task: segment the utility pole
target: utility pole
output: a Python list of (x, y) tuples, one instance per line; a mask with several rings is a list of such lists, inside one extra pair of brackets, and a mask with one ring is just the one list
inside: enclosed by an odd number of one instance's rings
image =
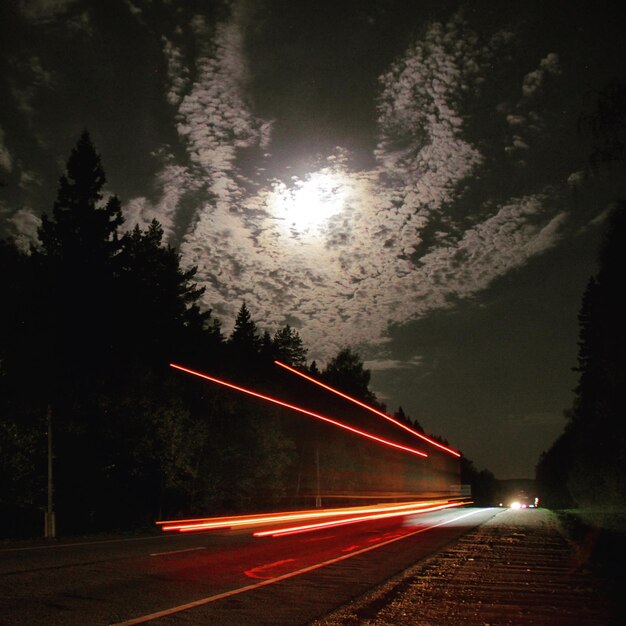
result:
[(56, 538), (56, 527), (53, 496), (54, 492), (53, 481), (53, 456), (52, 433), (52, 410), (49, 404), (47, 410), (47, 508), (44, 519), (44, 528), (45, 538), (50, 539)]

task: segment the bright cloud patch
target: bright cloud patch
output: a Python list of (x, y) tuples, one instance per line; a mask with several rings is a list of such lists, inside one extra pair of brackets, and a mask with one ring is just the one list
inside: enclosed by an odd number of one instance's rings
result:
[[(274, 328), (287, 322), (297, 327), (315, 358), (326, 358), (341, 346), (365, 344), (383, 349), (389, 324), (402, 324), (486, 288), (493, 280), (555, 244), (566, 216), (549, 207), (549, 194), (544, 190), (495, 202), (463, 200), (466, 187), (482, 175), (487, 164), (480, 148), (468, 139), (466, 105), (478, 101), (497, 55), (490, 42), (482, 42), (461, 19), (431, 26), (381, 77), (378, 104), (378, 139), (373, 151), (375, 166), (366, 170), (353, 167), (350, 153), (344, 149), (328, 156), (326, 164), (301, 177), (253, 183), (244, 173), (251, 159), (270, 159), (273, 122), (255, 118), (246, 91), (248, 75), (240, 17), (236, 10), (231, 20), (209, 30), (200, 17), (193, 22), (200, 50), (193, 72), (185, 70), (174, 43), (165, 40), (164, 54), (170, 63), (166, 99), (177, 108), (177, 131), (188, 152), (187, 166), (166, 165), (161, 176), (162, 200), (152, 203), (137, 198), (131, 206), (135, 219), (146, 221), (149, 213), (173, 226), (183, 194), (203, 189), (211, 199), (200, 202), (182, 243), (183, 262), (198, 267), (197, 279), (206, 287), (205, 304), (223, 318), (227, 331), (243, 298), (263, 327)], [(549, 54), (542, 62), (541, 71), (555, 74), (558, 58)], [(510, 126), (523, 127), (524, 117), (508, 115)], [(515, 149), (529, 151), (521, 136), (516, 138)], [(496, 117), (496, 103), (481, 102), (482, 107), (492, 107)], [(390, 367), (381, 351), (378, 362)], [(503, 150), (510, 137), (502, 136)]]
[(281, 182), (276, 183), (268, 197), (268, 208), (277, 219), (282, 220), (287, 228), (293, 229), (297, 232), (306, 232), (320, 227), (330, 218), (338, 214), (345, 206), (349, 191), (347, 180), (332, 172), (322, 170), (311, 174), (303, 181), (298, 180), (290, 187)]

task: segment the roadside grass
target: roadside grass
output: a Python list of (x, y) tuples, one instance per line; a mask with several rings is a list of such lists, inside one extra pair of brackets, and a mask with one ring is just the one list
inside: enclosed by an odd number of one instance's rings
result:
[(584, 525), (588, 527), (593, 527), (613, 532), (622, 533), (626, 533), (626, 506), (622, 507), (593, 507), (586, 508), (568, 509), (560, 512), (578, 519)]
[(626, 507), (562, 509), (555, 511), (566, 535), (574, 545), (573, 567), (589, 569), (600, 578), (612, 604), (617, 624), (626, 624), (626, 607), (623, 596), (626, 588)]

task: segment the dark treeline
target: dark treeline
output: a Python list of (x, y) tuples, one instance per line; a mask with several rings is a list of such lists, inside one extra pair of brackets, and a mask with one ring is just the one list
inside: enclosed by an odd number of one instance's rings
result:
[(614, 207), (609, 217), (599, 257), (599, 270), (589, 281), (583, 297), (579, 315), (579, 343), (577, 371), (579, 375), (573, 407), (567, 412), (568, 422), (564, 431), (547, 452), (543, 454), (537, 467), (537, 482), (546, 504), (557, 507), (623, 507), (626, 502), (626, 334), (624, 328), (626, 317), (626, 300), (624, 296), (624, 269), (626, 265), (626, 203), (622, 202)]
[[(198, 305), (203, 292), (194, 282), (195, 268), (182, 268), (179, 252), (163, 242), (163, 230), (156, 220), (145, 229), (124, 230), (120, 200), (114, 196), (104, 200), (105, 174), (96, 150), (85, 131), (71, 154), (50, 215), (43, 214), (36, 245), (26, 255), (9, 240), (0, 242), (0, 291), (3, 303), (0, 313), (0, 527), (2, 534), (39, 534), (47, 496), (47, 423), (51, 420), (54, 457), (54, 504), (61, 533), (135, 527), (167, 516), (215, 514), (280, 506), (310, 505), (318, 491), (339, 499), (357, 493), (404, 493), (438, 485), (443, 490), (459, 478), (443, 461), (418, 472), (400, 453), (388, 452), (303, 416), (252, 399), (170, 369), (171, 361), (271, 394), (327, 415), (336, 411), (338, 401), (273, 364), (275, 358), (309, 373), (361, 399), (381, 407), (369, 389), (369, 374), (358, 354), (342, 349), (323, 371), (307, 361), (307, 351), (297, 331), (287, 325), (272, 334), (260, 330), (243, 302), (230, 335), (225, 338), (218, 320)], [(363, 425), (364, 413), (343, 403), (340, 417), (353, 425)], [(384, 436), (389, 427), (381, 420), (371, 420), (366, 429)], [(396, 417), (422, 431), (421, 426), (398, 409)]]
[[(578, 362), (575, 369), (579, 375), (573, 406), (566, 412), (568, 422), (563, 433), (542, 456), (537, 467), (537, 482), (547, 505), (559, 507), (604, 508), (623, 509), (626, 502), (626, 300), (624, 296), (624, 274), (626, 267), (626, 200), (614, 203), (609, 213), (599, 252), (597, 273), (590, 278), (583, 296), (579, 314)], [(626, 162), (626, 80), (609, 85), (600, 96), (596, 111), (582, 119), (583, 125), (592, 130), (596, 140), (596, 148), (591, 159), (591, 165), (596, 172), (606, 166), (622, 168)]]

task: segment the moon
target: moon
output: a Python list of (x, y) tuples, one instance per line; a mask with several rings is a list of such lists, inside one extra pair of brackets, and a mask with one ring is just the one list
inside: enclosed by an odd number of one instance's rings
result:
[(270, 202), (271, 209), (275, 216), (284, 221), (285, 226), (291, 230), (300, 233), (312, 232), (318, 229), (329, 219), (340, 212), (346, 204), (347, 188), (338, 174), (321, 171), (310, 174), (303, 180), (297, 180), (290, 189), (283, 182), (275, 185)]

